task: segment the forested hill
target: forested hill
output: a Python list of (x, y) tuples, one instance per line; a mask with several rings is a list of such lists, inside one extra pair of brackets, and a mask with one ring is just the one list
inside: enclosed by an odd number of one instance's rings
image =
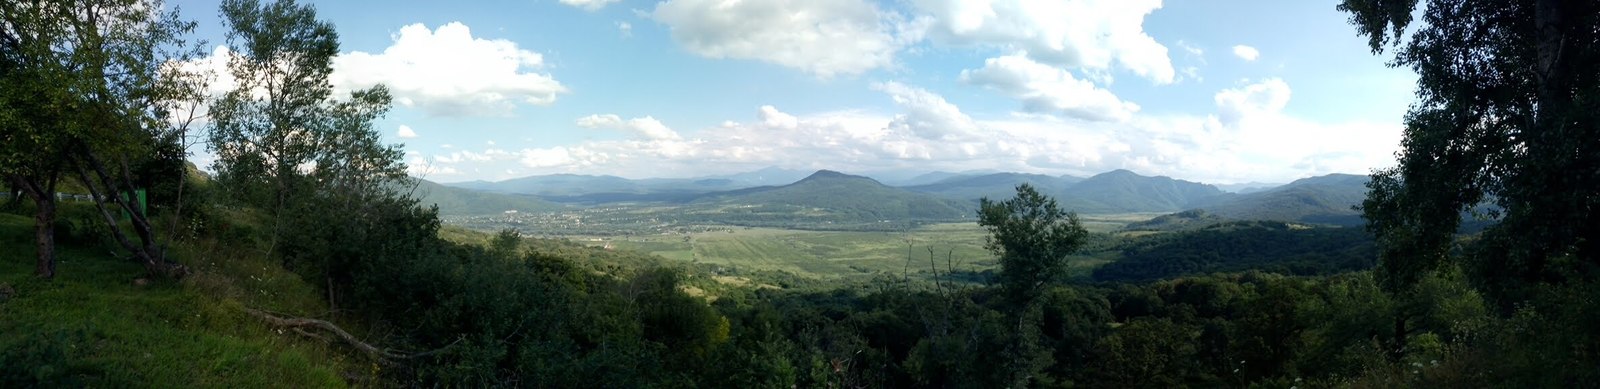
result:
[(1182, 276), (1251, 270), (1264, 270), (1282, 274), (1303, 275), (1322, 275), (1370, 269), (1376, 261), (1377, 255), (1372, 237), (1360, 228), (1314, 227), (1289, 223), (1265, 221), (1219, 223), (1198, 229), (1144, 237), (1131, 242), (1122, 250), (1120, 259), (1096, 269), (1093, 273), (1097, 281), (1141, 282)]
[(541, 212), (563, 209), (565, 206), (547, 201), (535, 196), (527, 195), (498, 193), (447, 186), (417, 178), (417, 184), (412, 195), (422, 206), (437, 205), (442, 215), (479, 215), (500, 214), (507, 211), (530, 212)]
[(1010, 173), (995, 173), (982, 175), (961, 175), (945, 178), (933, 183), (902, 187), (915, 192), (927, 193), (958, 200), (974, 200), (982, 198), (999, 199), (1012, 196), (1015, 186), (1026, 183), (1039, 188), (1063, 188), (1083, 179), (1069, 176), (1053, 176), (1038, 174)]
[(964, 218), (971, 214), (970, 207), (963, 203), (887, 186), (873, 179), (826, 170), (821, 170), (804, 179), (789, 185), (753, 188), (709, 194), (694, 201), (694, 205), (788, 206), (832, 213), (857, 219), (922, 220), (948, 220)]
[(1359, 214), (1353, 207), (1360, 204), (1366, 195), (1368, 177), (1363, 175), (1331, 174), (1298, 180), (1282, 186), (1261, 192), (1229, 196), (1226, 201), (1203, 207), (1214, 214), (1231, 219), (1293, 221), (1324, 224), (1347, 225), (1358, 225), (1362, 223)]
[(1228, 194), (1210, 185), (1160, 176), (1143, 176), (1128, 170), (1120, 169), (1085, 178), (1015, 173), (997, 173), (981, 175), (957, 175), (933, 183), (903, 187), (908, 190), (937, 195), (943, 197), (970, 201), (985, 197), (997, 199), (1009, 196), (1017, 185), (1028, 183), (1044, 193), (1054, 195), (1064, 208), (1082, 213), (1167, 212), (1190, 209), (1225, 198)]
[(1225, 194), (1215, 186), (1160, 176), (1143, 176), (1131, 171), (1120, 169), (1093, 176), (1054, 192), (1064, 207), (1083, 213), (1154, 212), (1170, 212), (1188, 209), (1207, 203)]

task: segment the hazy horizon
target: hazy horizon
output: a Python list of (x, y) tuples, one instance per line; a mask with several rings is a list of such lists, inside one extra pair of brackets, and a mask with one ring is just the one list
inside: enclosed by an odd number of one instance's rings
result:
[[(731, 174), (773, 166), (801, 170), (825, 169), (860, 173), (985, 170), (1083, 176), (1116, 169), (1210, 183), (1280, 182), (1332, 173), (1362, 174), (1391, 164), (1416, 75), (1385, 66), (1331, 4), (1291, 2), (1199, 3), (1148, 1), (1097, 1), (1070, 3), (845, 0), (808, 2), (602, 1), (554, 1), (370, 6), (360, 2), (308, 1), (337, 28), (342, 44), (330, 81), (338, 92), (385, 83), (395, 96), (394, 110), (375, 124), (389, 143), (403, 143), (410, 172), (438, 182), (458, 182), (563, 173), (646, 178)], [(193, 65), (222, 70), (227, 54), (219, 21), (202, 17), (196, 35), (214, 47)], [(213, 15), (215, 4), (180, 4), (188, 16)], [(226, 74), (213, 86), (220, 90), (232, 85)]]
[(700, 179), (757, 173), (769, 169), (780, 169), (788, 172), (799, 173), (802, 177), (826, 170), (852, 175), (863, 176), (879, 180), (905, 181), (929, 174), (951, 174), (973, 176), (1004, 173), (1045, 175), (1057, 177), (1066, 176), (1085, 178), (1118, 170), (1127, 170), (1142, 176), (1153, 177), (1163, 177), (1223, 187), (1248, 187), (1252, 185), (1281, 185), (1300, 179), (1338, 174), (1359, 175), (1365, 176), (1367, 173), (1334, 172), (1293, 178), (1279, 182), (1257, 181), (1219, 182), (1205, 181), (1160, 174), (1150, 174), (1132, 169), (1116, 168), (1090, 174), (1056, 174), (1037, 172), (1004, 171), (989, 169), (980, 169), (957, 171), (929, 170), (927, 171), (913, 170), (861, 171), (836, 168), (803, 168), (791, 169), (774, 166), (724, 173), (716, 173), (687, 176), (632, 176), (609, 174), (596, 174), (581, 172), (561, 172), (534, 174), (523, 176), (495, 179), (438, 180), (425, 176), (412, 176), (442, 184), (455, 184), (477, 182), (499, 182), (524, 178), (563, 175), (599, 177), (604, 176), (616, 177), (631, 180), (671, 179)]

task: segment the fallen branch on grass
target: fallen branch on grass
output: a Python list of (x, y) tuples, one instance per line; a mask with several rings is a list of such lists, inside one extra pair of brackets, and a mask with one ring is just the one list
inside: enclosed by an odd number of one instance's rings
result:
[(384, 360), (405, 360), (429, 356), (443, 352), (460, 342), (461, 338), (439, 349), (418, 353), (403, 353), (388, 349), (379, 348), (364, 342), (330, 322), (317, 319), (284, 317), (259, 310), (248, 308), (243, 308), (246, 313), (266, 321), (269, 325), (280, 328), (287, 328), (305, 336), (325, 341), (330, 339), (307, 330), (319, 330), (329, 333), (346, 343), (371, 356)]

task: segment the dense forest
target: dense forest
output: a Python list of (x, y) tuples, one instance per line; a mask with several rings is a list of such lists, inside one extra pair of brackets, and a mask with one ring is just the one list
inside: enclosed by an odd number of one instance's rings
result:
[[(707, 281), (721, 269), (502, 233), (491, 235), (444, 228), (436, 208), (419, 206), (396, 145), (382, 144), (373, 124), (393, 103), (383, 86), (336, 95), (328, 80), (339, 36), (311, 7), (290, 1), (226, 0), (221, 7), (235, 88), (216, 97), (205, 94), (207, 80), (174, 65), (198, 56), (191, 23), (163, 6), (135, 0), (0, 2), (0, 167), (8, 189), (0, 224), (0, 387), (102, 386), (929, 387), (1502, 387), (1581, 387), (1600, 380), (1600, 168), (1600, 2), (1548, 0), (1504, 2), (1345, 0), (1339, 5), (1376, 54), (1387, 50), (1421, 76), (1397, 166), (1374, 173), (1362, 211), (1365, 228), (1313, 229), (1281, 222), (1237, 222), (1182, 229), (1117, 244), (1083, 229), (1074, 213), (1025, 184), (1011, 198), (982, 200), (975, 214), (1000, 265), (973, 282), (946, 277), (920, 281), (887, 273), (870, 283), (836, 286), (774, 272), (737, 274), (747, 287)], [(1070, 277), (1068, 260), (1090, 248), (1115, 244), (1121, 257), (1086, 277)], [(1458, 230), (1463, 213), (1493, 203), (1490, 227), (1468, 234)], [(217, 157), (208, 175), (184, 161), (199, 146)], [(941, 258), (912, 257), (907, 262), (954, 274)], [(210, 115), (202, 125), (181, 113), (203, 105)], [(56, 192), (86, 193), (83, 199), (61, 199)], [(1417, 7), (1424, 23), (1409, 31)]]
[(1105, 281), (1149, 281), (1184, 275), (1260, 270), (1289, 275), (1321, 275), (1368, 269), (1372, 267), (1376, 252), (1371, 237), (1359, 229), (1347, 228), (1313, 228), (1281, 222), (1219, 222), (1197, 230), (1148, 236), (1122, 245), (1120, 259), (1097, 268), (1094, 272), (1095, 279)]

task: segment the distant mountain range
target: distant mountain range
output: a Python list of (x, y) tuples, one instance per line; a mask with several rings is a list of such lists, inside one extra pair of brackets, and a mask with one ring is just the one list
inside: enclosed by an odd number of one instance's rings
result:
[(915, 175), (882, 173), (868, 175), (887, 185), (901, 187), (913, 186), (931, 184), (946, 180), (955, 179), (965, 177), (973, 177), (1006, 172), (984, 169), (982, 170), (970, 170), (958, 172), (935, 171)]
[(1249, 182), (1248, 183), (1222, 184), (1214, 185), (1226, 192), (1232, 193), (1245, 194), (1264, 191), (1283, 185), (1282, 183), (1271, 183)]
[(996, 199), (1010, 198), (1016, 186), (1025, 183), (1030, 184), (1043, 193), (1054, 196), (1062, 207), (1082, 213), (1175, 212), (1208, 204), (1227, 194), (1214, 186), (1159, 176), (1142, 176), (1127, 170), (1116, 170), (1086, 178), (1015, 173), (998, 173), (972, 176), (958, 175), (928, 184), (904, 187), (909, 190), (938, 195), (943, 197), (970, 201), (985, 197)]
[(543, 212), (564, 209), (566, 206), (544, 200), (534, 195), (497, 193), (447, 186), (425, 180), (417, 179), (418, 183), (412, 194), (422, 206), (437, 205), (442, 215), (480, 215), (501, 214), (507, 211), (530, 212)]
[(1368, 177), (1363, 175), (1331, 174), (1298, 180), (1281, 186), (1258, 192), (1228, 196), (1223, 200), (1201, 208), (1226, 218), (1246, 220), (1271, 220), (1343, 225), (1358, 225), (1362, 223), (1359, 212), (1352, 208), (1365, 199)]
[(650, 179), (631, 179), (606, 175), (557, 174), (523, 177), (494, 182), (474, 181), (446, 184), (455, 187), (501, 193), (534, 195), (553, 202), (590, 205), (623, 202), (686, 202), (707, 193), (740, 189), (758, 186), (789, 184), (807, 176), (806, 172), (770, 167), (755, 171), (728, 175), (673, 179), (654, 178)]
[(747, 186), (725, 178), (669, 179), (653, 179), (635, 180), (614, 176), (602, 175), (553, 174), (518, 178), (495, 182), (475, 181), (449, 184), (458, 187), (492, 192), (524, 194), (551, 197), (578, 196), (603, 193), (620, 194), (638, 194), (684, 192), (703, 192), (735, 189)]
[(931, 194), (952, 199), (967, 200), (975, 200), (981, 198), (1001, 199), (1010, 197), (1015, 194), (1015, 187), (1026, 182), (1037, 188), (1063, 188), (1084, 179), (1070, 176), (1052, 176), (1036, 174), (1012, 173), (994, 173), (981, 175), (951, 175), (931, 183), (903, 187), (908, 190)]
[(1195, 208), (1215, 201), (1225, 193), (1214, 186), (1160, 176), (1150, 177), (1119, 169), (1094, 176), (1054, 192), (1062, 205), (1083, 213), (1168, 212), (1172, 212)]
[[(733, 204), (746, 206), (767, 205), (826, 210), (869, 218), (939, 218), (968, 216), (979, 198), (1009, 199), (1017, 185), (1027, 183), (1056, 198), (1065, 209), (1088, 214), (1205, 210), (1206, 219), (1270, 220), (1343, 225), (1360, 224), (1359, 213), (1350, 208), (1365, 198), (1366, 175), (1334, 174), (1303, 179), (1277, 186), (1255, 183), (1230, 185), (1228, 191), (1213, 185), (1159, 176), (1145, 176), (1126, 170), (1115, 170), (1086, 178), (1003, 172), (934, 172), (902, 179), (896, 187), (872, 178), (825, 170), (809, 173), (775, 167), (737, 174), (675, 179), (630, 179), (612, 176), (561, 174), (527, 177), (496, 182), (475, 181), (447, 184), (465, 192), (441, 190), (440, 209), (502, 212), (501, 208), (556, 209), (563, 204), (588, 205), (634, 202), (671, 204), (700, 207)], [(475, 194), (485, 191), (500, 197)]]
[(794, 183), (780, 186), (765, 186), (703, 195), (691, 203), (699, 205), (713, 204), (755, 206), (788, 206), (862, 219), (907, 220), (911, 219), (930, 220), (945, 220), (958, 219), (971, 215), (972, 207), (965, 202), (950, 200), (885, 185), (871, 178), (826, 170), (822, 170)]

